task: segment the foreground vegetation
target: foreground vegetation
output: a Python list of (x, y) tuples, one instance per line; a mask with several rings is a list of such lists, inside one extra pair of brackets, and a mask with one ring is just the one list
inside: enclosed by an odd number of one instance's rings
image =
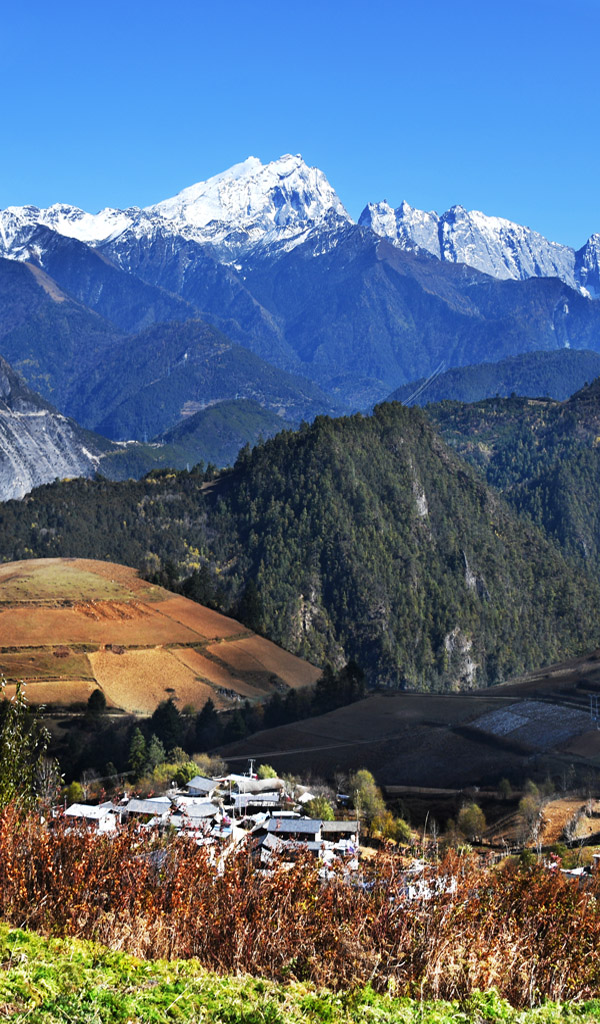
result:
[(248, 973), (277, 982), (300, 981), (341, 991), (371, 985), (376, 991), (422, 999), (468, 1000), (477, 991), (495, 989), (514, 1006), (532, 1006), (548, 999), (582, 1001), (600, 995), (600, 916), (597, 911), (600, 886), (597, 879), (584, 888), (540, 866), (481, 867), (473, 857), (450, 855), (420, 878), (411, 897), (400, 857), (383, 855), (349, 875), (343, 865), (323, 881), (318, 861), (301, 857), (292, 867), (277, 863), (267, 874), (255, 867), (249, 846), (212, 864), (209, 852), (184, 838), (151, 836), (130, 828), (110, 838), (67, 828), (59, 822), (50, 830), (33, 816), (22, 817), (9, 808), (0, 816), (0, 919), (53, 936), (90, 939), (146, 959), (197, 959), (203, 967), (222, 973)]
[(196, 961), (141, 961), (121, 952), (111, 951), (97, 944), (75, 940), (46, 940), (35, 934), (0, 924), (0, 1019), (18, 1024), (100, 1024), (114, 1022), (165, 1024), (189, 1021), (211, 1024), (357, 1024), (485, 1024), (571, 1024), (600, 1020), (600, 1002), (567, 1004), (547, 1003), (535, 1009), (515, 1010), (494, 992), (474, 993), (461, 1003), (402, 998), (377, 993), (369, 986), (336, 993), (304, 983), (290, 982), (284, 986), (243, 975), (220, 977), (205, 971)]

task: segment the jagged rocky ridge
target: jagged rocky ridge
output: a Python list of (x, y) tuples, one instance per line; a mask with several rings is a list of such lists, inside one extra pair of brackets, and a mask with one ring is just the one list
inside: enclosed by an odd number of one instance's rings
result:
[(359, 224), (370, 227), (379, 236), (387, 238), (400, 248), (412, 250), (416, 247), (443, 261), (466, 264), (500, 279), (524, 280), (533, 277), (557, 277), (568, 285), (594, 297), (600, 296), (600, 234), (593, 234), (579, 250), (548, 240), (533, 230), (500, 217), (487, 216), (479, 211), (468, 211), (458, 204), (439, 216), (434, 211), (428, 212), (415, 209), (405, 202), (395, 209), (385, 201), (366, 205), (359, 219)]

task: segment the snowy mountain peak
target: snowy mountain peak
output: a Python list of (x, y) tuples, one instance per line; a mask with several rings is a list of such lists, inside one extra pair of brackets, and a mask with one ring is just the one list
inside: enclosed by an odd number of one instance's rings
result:
[(386, 237), (399, 247), (405, 249), (421, 248), (441, 259), (439, 236), (439, 218), (435, 212), (429, 213), (412, 208), (405, 200), (395, 211), (386, 201), (375, 204), (369, 204), (362, 213), (359, 219), (359, 224), (370, 227), (376, 234)]
[[(212, 256), (227, 265), (250, 264), (253, 259), (290, 250), (310, 237), (316, 253), (336, 246), (340, 229), (353, 222), (323, 172), (306, 164), (300, 155), (287, 154), (265, 165), (254, 155), (222, 172), (181, 190), (177, 195), (142, 209), (135, 207), (125, 210), (107, 208), (94, 215), (73, 206), (57, 203), (46, 209), (28, 206), (0, 211), (0, 255), (19, 260), (36, 259), (43, 263), (44, 239), (40, 237), (39, 226), (93, 246), (98, 246), (126, 270), (132, 253), (149, 244), (166, 245), (174, 251), (191, 243), (210, 246)], [(413, 208), (405, 200), (395, 209), (386, 201), (368, 204), (358, 222), (404, 250), (425, 250), (439, 260), (462, 263), (499, 278), (557, 277), (587, 295), (600, 296), (600, 236), (594, 234), (579, 251), (548, 240), (530, 228), (456, 204), (442, 215)]]
[(600, 298), (600, 233), (594, 233), (585, 244), (575, 255), (577, 276), (579, 280), (590, 296)]
[(235, 248), (251, 245), (261, 241), (273, 242), (294, 240), (295, 245), (311, 230), (325, 221), (332, 212), (345, 220), (350, 219), (337, 195), (321, 171), (307, 166), (300, 155), (286, 155), (265, 165), (259, 159), (252, 157), (209, 179), (186, 188), (177, 195), (147, 208), (144, 212), (167, 221), (182, 234), (195, 240)]
[(265, 165), (253, 156), (221, 173), (184, 189), (175, 196), (142, 209), (132, 208), (124, 211), (108, 208), (92, 215), (76, 207), (58, 203), (42, 211), (36, 207), (9, 208), (0, 212), (0, 254), (23, 260), (31, 256), (27, 243), (39, 224), (64, 235), (92, 245), (110, 242), (126, 235), (140, 239), (156, 235), (175, 236), (215, 247), (227, 261), (257, 247), (276, 245), (288, 249), (298, 244), (315, 228), (329, 226), (337, 219), (348, 223), (351, 219), (322, 171), (306, 164), (300, 155), (286, 155)]
[(378, 234), (388, 238), (400, 248), (409, 249), (419, 246), (441, 260), (466, 264), (498, 278), (509, 279), (523, 279), (533, 277), (558, 277), (573, 287), (589, 291), (597, 276), (598, 259), (593, 243), (578, 252), (580, 266), (577, 265), (575, 251), (567, 246), (547, 240), (543, 236), (529, 228), (499, 217), (489, 216), (477, 210), (469, 211), (458, 203), (440, 216), (433, 212), (420, 211), (403, 202), (395, 211), (386, 203), (370, 204), (362, 213), (359, 223), (368, 225)]

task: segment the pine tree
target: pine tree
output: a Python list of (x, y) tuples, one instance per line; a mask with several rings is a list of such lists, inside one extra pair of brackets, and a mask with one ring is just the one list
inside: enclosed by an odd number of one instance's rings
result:
[(143, 775), (146, 769), (148, 760), (147, 745), (141, 730), (137, 727), (134, 731), (130, 745), (128, 761), (129, 767), (133, 773), (135, 779)]
[(154, 734), (152, 734), (147, 749), (147, 756), (148, 766), (151, 770), (164, 763), (166, 759), (165, 748), (160, 739)]

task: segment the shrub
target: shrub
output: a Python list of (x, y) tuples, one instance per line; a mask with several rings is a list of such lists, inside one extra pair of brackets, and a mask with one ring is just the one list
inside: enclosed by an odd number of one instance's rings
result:
[(322, 796), (317, 796), (306, 803), (305, 808), (306, 814), (311, 818), (316, 819), (320, 819), (324, 821), (331, 821), (335, 819), (334, 809), (326, 798)]
[(486, 828), (486, 820), (482, 810), (476, 803), (472, 802), (461, 809), (458, 816), (457, 823), (458, 828), (468, 841), (479, 839)]

